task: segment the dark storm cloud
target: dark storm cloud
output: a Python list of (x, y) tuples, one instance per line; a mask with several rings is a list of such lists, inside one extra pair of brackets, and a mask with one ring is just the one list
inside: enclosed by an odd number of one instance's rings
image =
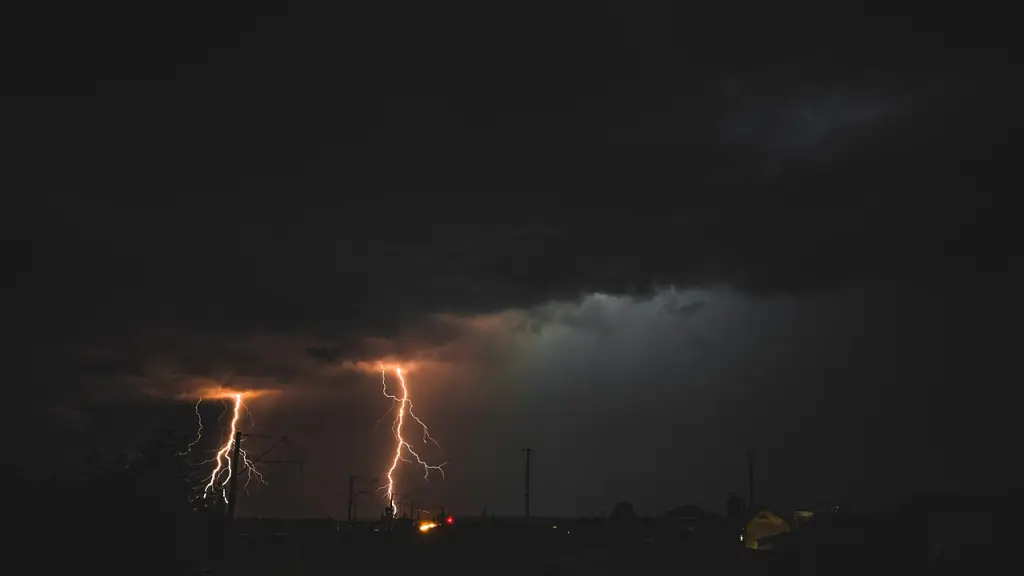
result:
[(193, 334), (164, 333), (126, 340), (95, 341), (90, 347), (79, 350), (75, 358), (79, 383), (90, 392), (88, 401), (106, 401), (136, 397), (141, 394), (171, 399), (194, 398), (204, 390), (225, 389), (284, 392), (302, 394), (320, 383), (321, 371), (301, 351), (314, 341), (305, 335), (253, 333), (228, 338)]
[[(118, 341), (118, 359), (94, 360), (93, 371), (135, 374), (168, 356), (163, 372), (208, 375), (236, 370), (290, 381), (297, 364), (223, 345), (255, 333), (309, 335), (280, 345), (290, 354), (367, 359), (383, 354), (408, 354), (455, 339), (448, 324), (431, 320), (434, 313), (480, 313), (579, 298), (589, 293), (652, 295), (658, 287), (727, 284), (757, 294), (814, 290), (864, 275), (900, 276), (922, 281), (964, 274), (985, 196), (974, 180), (986, 156), (981, 142), (992, 120), (984, 84), (962, 71), (967, 57), (938, 32), (908, 39), (904, 24), (920, 16), (894, 13), (857, 22), (856, 37), (779, 14), (749, 14), (749, 25), (706, 9), (619, 8), (581, 13), (555, 8), (500, 17), (427, 11), (397, 21), (369, 13), (219, 16), (105, 37), (60, 61), (86, 106), (51, 109), (33, 138), (46, 160), (37, 174), (39, 227), (33, 231), (32, 264), (22, 277), (26, 293), (53, 294), (30, 329), (61, 342)], [(189, 336), (138, 346), (123, 336), (155, 331)], [(248, 351), (274, 348), (251, 342)]]

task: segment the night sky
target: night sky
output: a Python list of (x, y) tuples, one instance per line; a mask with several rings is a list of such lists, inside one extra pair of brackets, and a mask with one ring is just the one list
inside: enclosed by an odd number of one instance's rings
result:
[[(522, 448), (533, 447), (533, 512), (546, 515), (606, 514), (619, 499), (650, 515), (687, 502), (722, 511), (728, 492), (746, 493), (746, 449), (758, 454), (757, 499), (782, 509), (839, 502), (870, 508), (916, 490), (991, 490), (986, 340), (993, 333), (994, 275), (1006, 262), (996, 257), (994, 146), (1001, 129), (992, 79), (1005, 55), (986, 23), (957, 14), (852, 5), (823, 12), (747, 3), (707, 10), (694, 3), (526, 3), (491, 7), (383, 6), (200, 8), (84, 5), (35, 17), (18, 53), (31, 191), (6, 201), (15, 218), (15, 288), (7, 329), (20, 342), (17, 381), (21, 433), (39, 441), (11, 446), (25, 471), (74, 461), (90, 451), (132, 450), (160, 427), (190, 433), (195, 426), (192, 395), (210, 385), (273, 392), (251, 401), (244, 430), (292, 438), (279, 457), (306, 459), (305, 467), (264, 467), (268, 483), (240, 500), (240, 514), (344, 517), (348, 475), (381, 476), (393, 449), (377, 363), (404, 364), (417, 411), (444, 450), (423, 448), (432, 461), (446, 461), (447, 480), (424, 483), (409, 465), (397, 477), (414, 499), (471, 514), (521, 512)], [(211, 400), (200, 405), (209, 432), (223, 407)]]

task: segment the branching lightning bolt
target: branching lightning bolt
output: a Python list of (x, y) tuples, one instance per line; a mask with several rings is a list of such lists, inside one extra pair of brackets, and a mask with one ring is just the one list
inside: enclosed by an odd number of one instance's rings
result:
[[(414, 414), (409, 392), (401, 367), (395, 368), (400, 384), (400, 396), (387, 392), (386, 367), (381, 366), (382, 389), (384, 396), (392, 400), (393, 406), (397, 405), (398, 410), (392, 428), (396, 443), (391, 465), (386, 474), (387, 484), (379, 489), (385, 492), (385, 500), (393, 503), (396, 493), (396, 486), (395, 473), (400, 461), (421, 466), (424, 471), (424, 478), (429, 480), (430, 470), (438, 471), (444, 479), (443, 467), (447, 462), (437, 465), (432, 465), (423, 460), (410, 443), (405, 439), (404, 432), (405, 421), (407, 416), (414, 420), (422, 429), (422, 443), (432, 442), (440, 449), (440, 445), (430, 434), (428, 428), (421, 419)], [(414, 458), (415, 462), (404, 456), (406, 452)]]
[(202, 400), (201, 399), (196, 402), (194, 409), (197, 420), (197, 425), (196, 438), (187, 446), (185, 450), (179, 453), (179, 456), (183, 456), (189, 454), (194, 446), (201, 441), (202, 437), (203, 426), (202, 417), (199, 408)]
[[(233, 393), (228, 397), (233, 401), (232, 414), (226, 440), (216, 451), (214, 457), (200, 464), (214, 464), (214, 468), (207, 479), (203, 492), (203, 498), (208, 498), (211, 494), (221, 496), (227, 503), (227, 487), (232, 475), (236, 473), (245, 473), (245, 488), (254, 480), (265, 484), (264, 478), (243, 448), (238, 447), (240, 470), (236, 471), (232, 470), (231, 459), (242, 411), (246, 411), (251, 421), (251, 415), (243, 402), (244, 395), (240, 393)], [(198, 421), (197, 436), (183, 454), (188, 453), (201, 440), (203, 427), (199, 406), (203, 399), (196, 403), (195, 410)]]

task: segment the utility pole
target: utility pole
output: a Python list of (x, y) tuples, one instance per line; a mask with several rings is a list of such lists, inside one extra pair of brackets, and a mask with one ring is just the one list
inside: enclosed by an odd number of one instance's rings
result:
[(351, 525), (353, 520), (354, 491), (355, 475), (350, 475), (348, 486), (348, 496), (347, 519), (348, 524)]
[(231, 456), (231, 474), (229, 481), (227, 496), (227, 521), (229, 528), (234, 519), (237, 491), (237, 486), (239, 474), (239, 466), (241, 449), (240, 445), (243, 437), (241, 431), (237, 431), (234, 436), (233, 443), (233, 448)]
[(225, 561), (228, 556), (226, 549), (232, 545), (233, 523), (235, 514), (237, 491), (237, 484), (239, 475), (239, 466), (241, 450), (242, 433), (239, 431), (234, 434), (232, 450), (230, 457), (231, 474), (229, 478), (226, 497), (226, 511), (223, 521), (221, 536), (222, 540), (218, 554), (218, 561)]
[[(379, 481), (376, 477), (371, 479), (355, 475), (351, 475), (349, 481), (348, 517), (350, 524), (358, 519), (358, 500), (360, 496), (368, 494), (378, 485)], [(372, 483), (372, 488), (364, 488), (356, 489), (356, 483), (357, 479), (361, 482), (368, 480)]]
[[(240, 475), (241, 445), (244, 438), (276, 438), (272, 436), (251, 433), (245, 434), (238, 430), (234, 437), (231, 458), (231, 475), (228, 482), (226, 517), (229, 529), (235, 515), (238, 479)], [(282, 464), (296, 464), (302, 467), (304, 460), (268, 460), (264, 457), (289, 439), (285, 436), (277, 437), (276, 442), (256, 457), (251, 459), (251, 463)]]
[(530, 516), (530, 456), (533, 448), (523, 448), (522, 450), (525, 454), (524, 494), (524, 516), (527, 523), (529, 522)]
[(748, 496), (748, 505), (751, 511), (754, 512), (754, 454), (753, 450), (748, 450), (746, 454), (748, 465), (748, 487), (749, 491)]
[(389, 530), (393, 528), (394, 521), (395, 517), (395, 505), (394, 494), (390, 493), (389, 506), (386, 511), (388, 518), (388, 528)]
[[(241, 445), (244, 438), (276, 438), (272, 436), (250, 433), (244, 434), (239, 430), (234, 435), (232, 448), (230, 456), (230, 466), (231, 474), (228, 480), (226, 499), (226, 508), (222, 526), (223, 530), (219, 531), (221, 541), (217, 545), (219, 549), (216, 553), (219, 561), (223, 562), (227, 556), (226, 549), (231, 546), (232, 535), (238, 494), (238, 480), (241, 471), (240, 467), (242, 450)], [(303, 460), (268, 460), (263, 457), (288, 440), (287, 436), (280, 436), (275, 443), (256, 457), (246, 461), (247, 466), (253, 463), (282, 464), (296, 464), (301, 467), (304, 462)]]

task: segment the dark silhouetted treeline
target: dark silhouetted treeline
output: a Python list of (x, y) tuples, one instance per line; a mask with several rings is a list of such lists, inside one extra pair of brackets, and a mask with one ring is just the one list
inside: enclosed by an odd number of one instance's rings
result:
[(180, 453), (184, 447), (183, 441), (167, 432), (143, 443), (136, 452), (105, 458), (94, 457), (70, 469), (41, 476), (19, 478), (19, 489), (12, 494), (20, 534), (27, 545), (25, 553), (33, 557), (25, 560), (37, 570), (74, 566), (77, 570), (92, 569), (113, 573), (179, 574), (206, 563), (210, 529), (218, 519), (216, 511), (199, 505), (203, 500), (195, 501), (191, 466)]

